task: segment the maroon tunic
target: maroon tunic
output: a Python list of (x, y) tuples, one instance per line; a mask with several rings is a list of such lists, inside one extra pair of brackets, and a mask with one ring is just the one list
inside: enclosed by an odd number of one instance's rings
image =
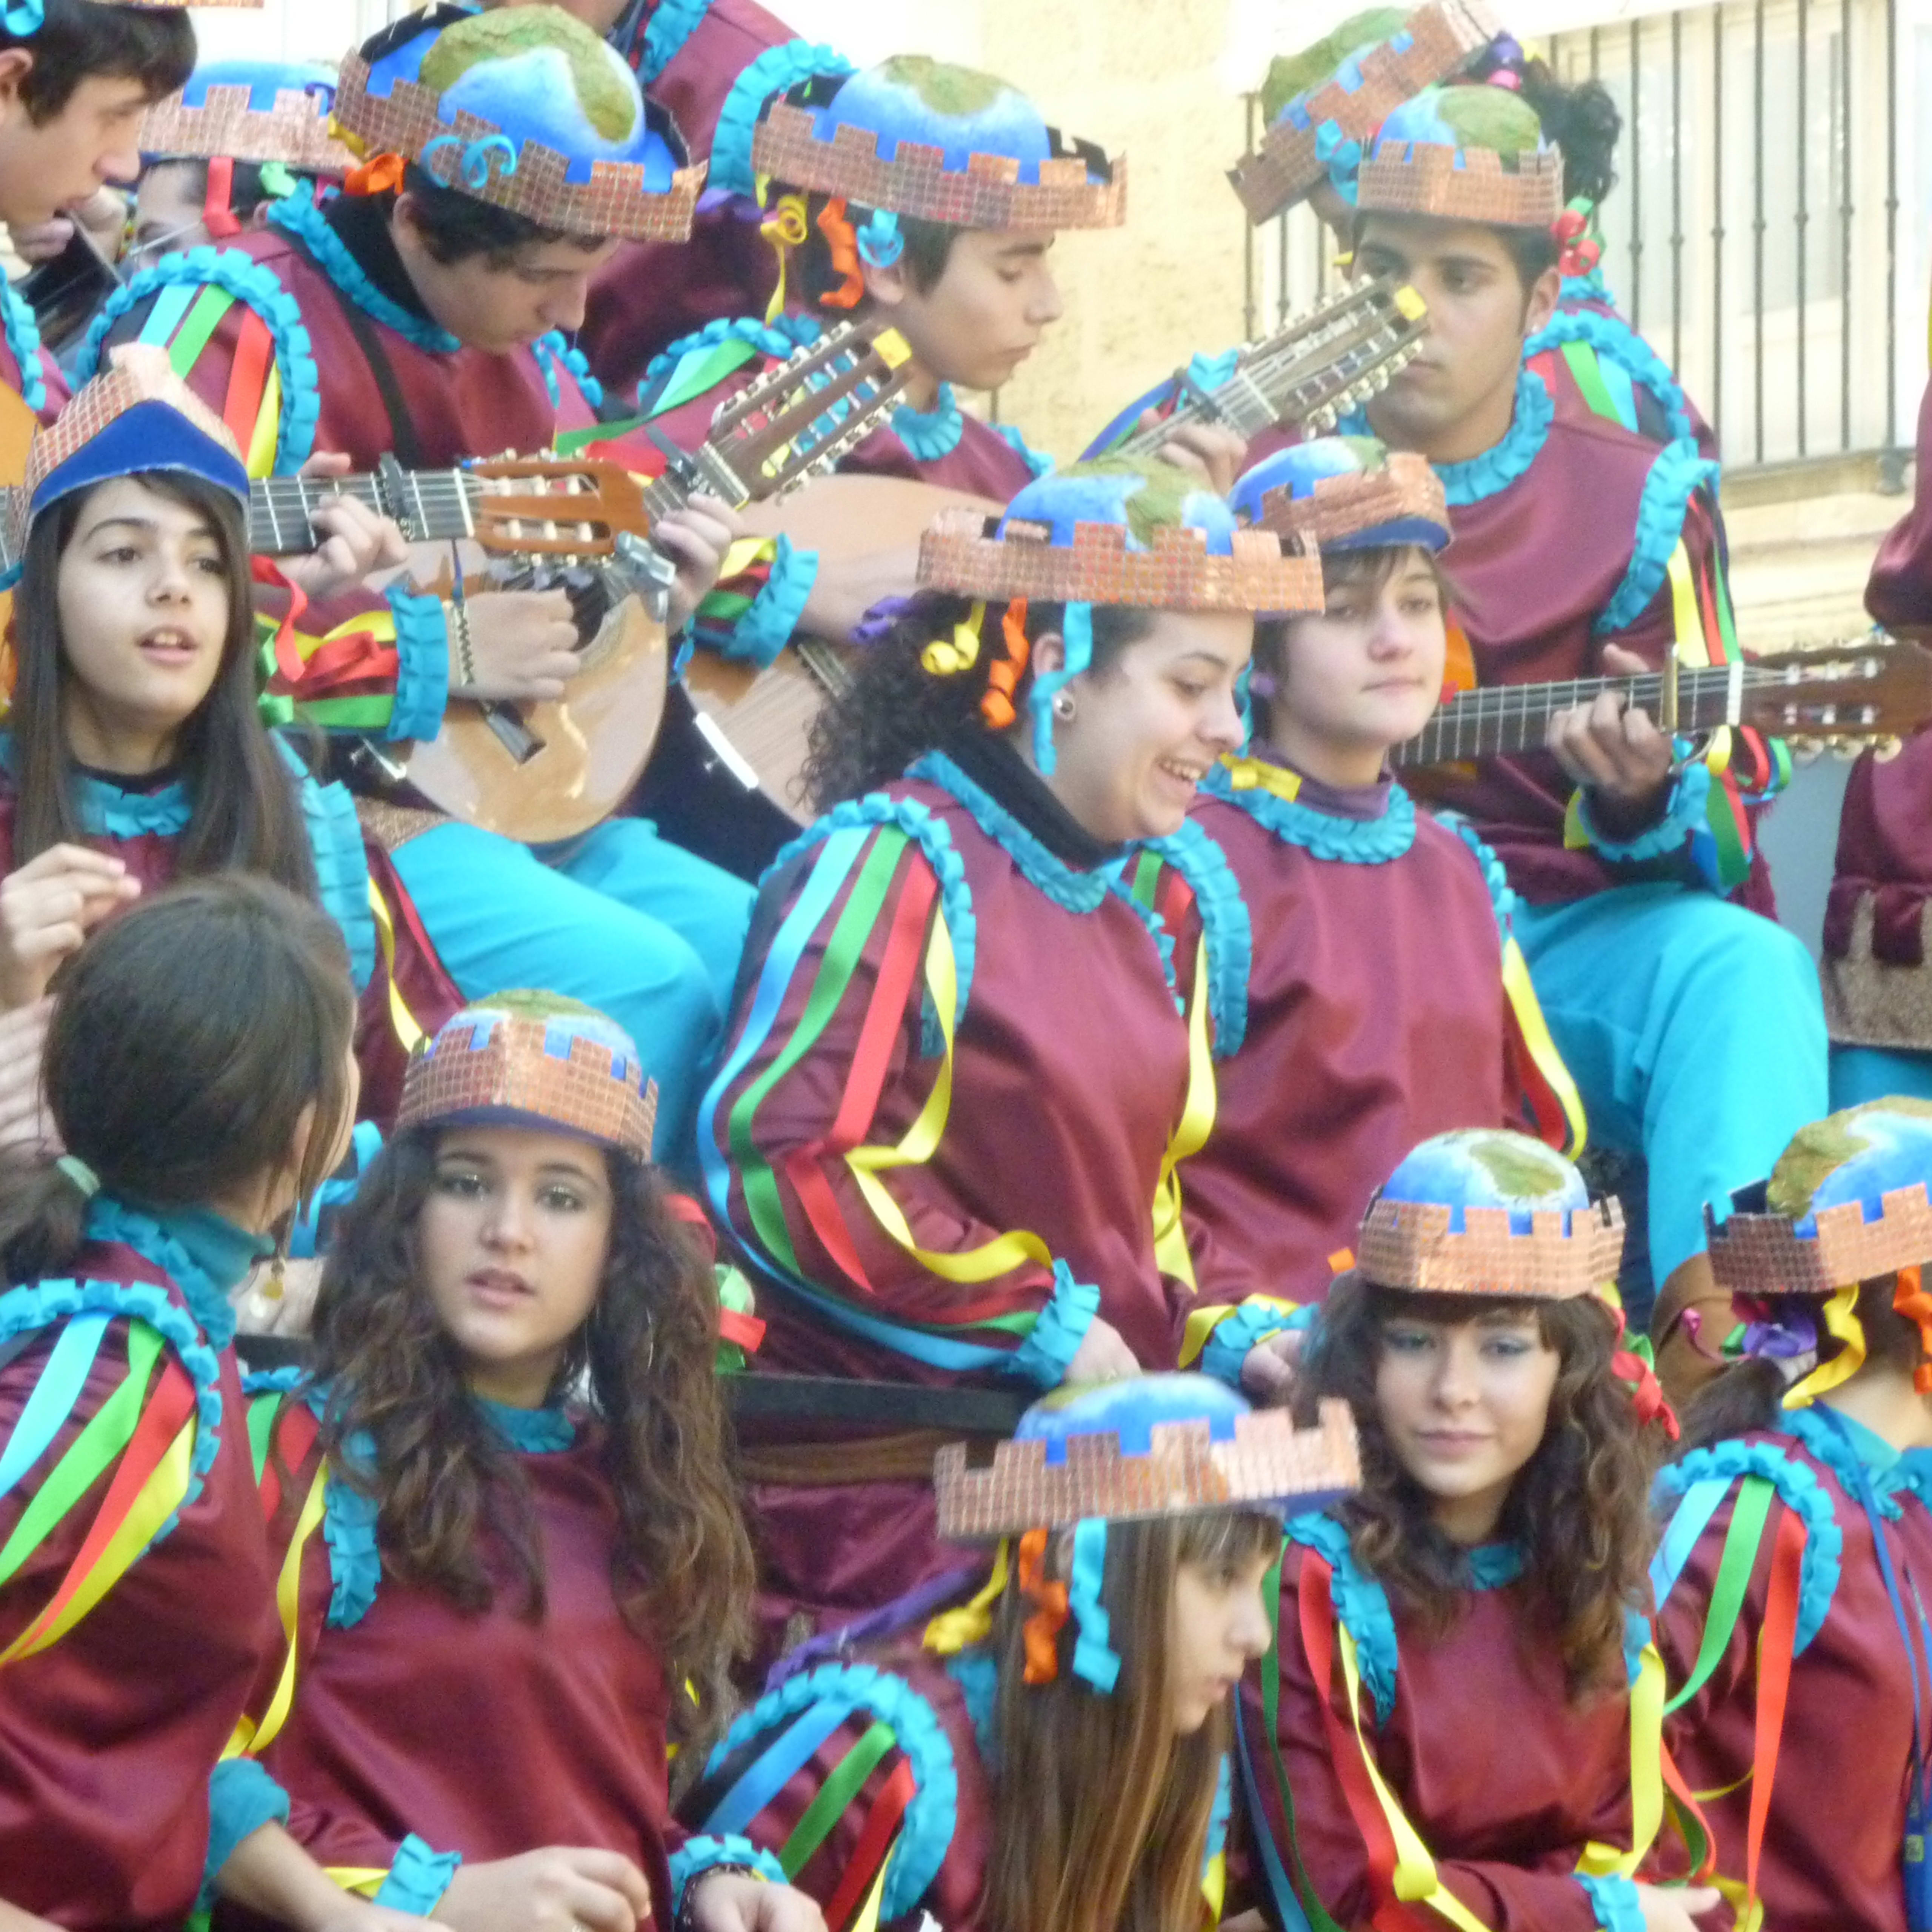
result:
[[(1450, 1129), (1514, 1122), (1514, 1082), (1505, 1077), (1508, 1028), (1497, 916), (1480, 863), (1459, 836), (1413, 808), (1396, 788), (1337, 795), (1306, 781), (1294, 802), (1229, 786), (1197, 804), (1192, 817), (1232, 868), (1246, 920), (1246, 987), (1226, 986), (1227, 1001), (1240, 1000), (1241, 1039), (1230, 1057), (1217, 1048), (1216, 1121), (1207, 1144), (1180, 1168), (1188, 1210), (1225, 1246), (1247, 1256), (1269, 1292), (1299, 1303), (1323, 1298), (1331, 1277), (1330, 1257), (1352, 1246), (1372, 1193), (1418, 1142)], [(1210, 958), (1228, 949), (1222, 931), (1230, 922), (1210, 892), (1201, 892)], [(1354, 804), (1375, 815), (1360, 819), (1323, 808)], [(1238, 947), (1226, 970), (1240, 974)]]
[[(658, 1925), (670, 1924), (668, 1870), (668, 1688), (656, 1652), (624, 1622), (614, 1598), (611, 1564), (619, 1520), (597, 1431), (582, 1425), (568, 1446), (517, 1453), (533, 1508), (545, 1579), (544, 1614), (532, 1621), (508, 1554), (486, 1532), (481, 1554), (498, 1590), (492, 1606), (476, 1613), (459, 1609), (441, 1590), (404, 1582), (379, 1563), (364, 1511), (344, 1506), (333, 1480), (323, 1523), (304, 1546), (300, 1584), (295, 1696), (287, 1720), (262, 1754), (262, 1766), (290, 1795), (291, 1834), (324, 1866), (386, 1868), (412, 1834), (435, 1851), (482, 1863), (556, 1844), (621, 1852), (646, 1874)], [(284, 1486), (271, 1540), (280, 1559), (320, 1460), (310, 1447)]]
[[(0, 1668), (0, 1900), (74, 1928), (116, 1928), (118, 1932), (176, 1932), (196, 1901), (209, 1842), (209, 1778), (274, 1643), (273, 1576), (255, 1491), (234, 1356), (225, 1346), (218, 1353), (219, 1447), (197, 1495), (92, 1610), (48, 1648)], [(0, 1590), (0, 1648), (14, 1642), (51, 1598), (84, 1543), (121, 1464), (115, 1459)], [(112, 1319), (70, 1414), (26, 1476), (0, 1501), (0, 1543), (13, 1534), (48, 1474), (128, 1373), (128, 1319)], [(118, 1243), (85, 1247), (70, 1272), (82, 1281), (152, 1285), (192, 1328), (204, 1354), (208, 1344), (181, 1292), (160, 1268)], [(10, 1437), (67, 1323), (37, 1329), (26, 1352), (0, 1366), (0, 1443)], [(40, 1289), (28, 1286), (0, 1297), (0, 1315)], [(182, 1357), (167, 1339), (155, 1373)]]

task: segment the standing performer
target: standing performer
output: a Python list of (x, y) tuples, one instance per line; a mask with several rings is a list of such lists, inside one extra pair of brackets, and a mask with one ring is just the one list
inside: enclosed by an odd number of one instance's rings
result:
[[(1216, 1108), (1213, 1131), (1180, 1174), (1192, 1215), (1294, 1302), (1318, 1302), (1382, 1179), (1413, 1145), (1446, 1129), (1521, 1123), (1533, 1095), (1558, 1143), (1581, 1137), (1581, 1110), (1548, 1039), (1510, 923), (1514, 900), (1496, 861), (1462, 821), (1420, 812), (1388, 766), (1390, 755), (1425, 726), (1438, 700), (1445, 647), (1443, 580), (1435, 559), (1449, 536), (1442, 485), (1424, 459), (1363, 441), (1330, 437), (1282, 451), (1246, 473), (1234, 505), (1250, 522), (1319, 545), (1327, 608), (1258, 626), (1251, 681), (1255, 742), (1208, 772), (1185, 836), (1160, 845), (1174, 871), (1150, 886), (1152, 901), (1172, 926), (1200, 927), (1215, 1025)], [(1207, 1359), (1218, 1373), (1234, 1370), (1282, 1312), (1214, 1325)], [(1210, 1333), (1211, 1310), (1190, 1322), (1190, 1350)]]
[[(232, 877), (184, 885), (115, 924), (72, 963), (56, 998), (44, 1058), (46, 1100), (67, 1154), (9, 1167), (0, 1185), (0, 1920), (11, 1932), (178, 1928), (235, 1845), (221, 1827), (228, 1778), (216, 1765), (274, 1641), (273, 1576), (251, 1474), (229, 1298), (346, 1146), (355, 1100), (351, 1005), (340, 938), (322, 913), (267, 882)], [(314, 1871), (290, 1899), (297, 1928), (350, 1922)], [(211, 1000), (207, 976), (215, 960), (246, 996)], [(278, 1862), (292, 1849), (270, 1832), (256, 1850)]]
[(1164, 928), (1120, 876), (1129, 842), (1177, 832), (1203, 775), (1240, 740), (1234, 684), (1247, 659), (1255, 611), (1312, 607), (1319, 571), (1267, 532), (1237, 531), (1227, 506), (1168, 466), (1077, 466), (1028, 486), (995, 526), (964, 512), (936, 529), (922, 554), (922, 597), (862, 662), (852, 688), (820, 723), (817, 794), (828, 810), (767, 877), (726, 1055), (700, 1112), (700, 1145), (711, 1204), (773, 1287), (760, 1366), (833, 1377), (852, 1385), (830, 1442), (806, 1423), (772, 1424), (752, 1462), (762, 1577), (773, 1618), (794, 1605), (838, 1622), (890, 1599), (938, 1568), (929, 1469), (945, 1424), (894, 1436), (868, 1426), (868, 1382), (908, 1380), (935, 1389), (928, 1414), (951, 1413), (944, 1390), (964, 1382), (1034, 1388), (1174, 1365), (1196, 1280), (1172, 1172), (1212, 1117), (1204, 990), (1180, 1018)]
[(1283, 1410), (1251, 1412), (1244, 1399), (1202, 1377), (1164, 1374), (1047, 1398), (1030, 1407), (989, 1468), (970, 1469), (956, 1450), (935, 1471), (939, 1519), (949, 1537), (1000, 1543), (991, 1576), (970, 1603), (928, 1624), (922, 1641), (878, 1642), (815, 1668), (788, 1659), (782, 1681), (732, 1727), (680, 1810), (707, 1835), (693, 1844), (788, 1872), (823, 1905), (831, 1932), (928, 1914), (956, 1931), (1194, 1932), (1221, 1916), (1229, 1690), (1269, 1640), (1258, 1586), (1279, 1546), (1280, 1511), (1348, 1488), (1359, 1478), (1354, 1444), (1342, 1404), (1326, 1404), (1321, 1430), (1294, 1431)]
[(1362, 1490), (1326, 1512), (1290, 1519), (1279, 1571), (1268, 1583), (1275, 1642), (1243, 1686), (1240, 1736), (1244, 1778), (1278, 1924), (1332, 1928), (1446, 1922), (1464, 1932), (1684, 1932), (1720, 1903), (1715, 1890), (1670, 1892), (1639, 1879), (1661, 1818), (1662, 1667), (1646, 1619), (1649, 1424), (1671, 1422), (1648, 1369), (1618, 1348), (1622, 1315), (1599, 1299), (1616, 1274), (1622, 1230), (1614, 1208), (1593, 1207), (1574, 1167), (1528, 1136), (1480, 1128), (1433, 1137), (1397, 1166), (1360, 1228), (1360, 1272), (1334, 1287), (1304, 1362), (1305, 1396), (1347, 1398), (1362, 1436)]
[(1719, 1870), (1740, 1904), (1739, 1924), (1810, 1932), (1903, 1932), (1927, 1923), (1924, 1865), (1916, 1853), (1927, 1809), (1928, 1694), (1932, 1658), (1923, 1604), (1932, 1586), (1932, 1525), (1925, 1490), (1932, 1469), (1932, 1304), (1921, 1291), (1921, 1269), (1932, 1261), (1932, 1110), (1918, 1101), (1869, 1102), (1802, 1129), (1759, 1186), (1739, 1195), (1712, 1247), (1718, 1282), (1739, 1297), (1729, 1366), (1699, 1394), (1686, 1416), (1684, 1450), (1661, 1483), (1674, 1511), (1654, 1568), (1660, 1641), (1675, 1689), (1668, 1736), (1689, 1786), (1703, 1798)]
[[(1614, 689), (1552, 718), (1546, 750), (1432, 775), (1424, 795), (1467, 814), (1521, 896), (1514, 922), (1555, 1040), (1581, 1092), (1597, 1140), (1648, 1160), (1649, 1263), (1659, 1289), (1655, 1332), (1666, 1337), (1682, 1308), (1712, 1295), (1702, 1211), (1764, 1168), (1798, 1124), (1822, 1112), (1826, 1053), (1815, 970), (1796, 938), (1724, 897), (1744, 884), (1753, 864), (1748, 802), (1780, 782), (1786, 759), (1750, 732), (1720, 729), (1698, 753)], [(1444, 483), (1456, 556), (1456, 616), (1479, 686), (1628, 675), (1668, 661), (1691, 666), (1736, 659), (1714, 468), (1685, 438), (1662, 448), (1608, 419), (1558, 407), (1552, 395), (1568, 364), (1522, 365), (1522, 344), (1551, 314), (1557, 291), (1562, 166), (1524, 101), (1503, 88), (1432, 88), (1391, 114), (1359, 172), (1360, 266), (1411, 280), (1429, 303), (1430, 333), (1420, 356), (1370, 404), (1366, 423), (1392, 446), (1427, 454)]]
[[(684, 1924), (712, 1932), (814, 1932), (816, 1910), (784, 1888), (722, 1870), (676, 1897), (709, 1862), (677, 1860), (667, 1796), (667, 1734), (688, 1736), (710, 1707), (742, 1630), (752, 1566), (726, 1463), (712, 1276), (649, 1164), (653, 1102), (634, 1044), (604, 1016), (547, 994), (510, 992), (458, 1012), (410, 1064), (396, 1131), (341, 1218), (317, 1303), (312, 1371), (255, 1381), (248, 1420), (280, 1575), (284, 1646), (239, 1734), (251, 1820), (277, 1817), (340, 1883), (463, 1932), (564, 1918), (596, 1927)], [(516, 1775), (488, 1774), (510, 1748)]]
[[(556, 331), (578, 323), (589, 274), (625, 235), (683, 234), (698, 184), (652, 128), (632, 76), (609, 49), (556, 8), (536, 5), (478, 16), (448, 4), (403, 19), (346, 59), (334, 110), (341, 130), (370, 152), (343, 194), (320, 209), (302, 192), (275, 205), (267, 229), (218, 254), (167, 260), (135, 278), (95, 326), (102, 340), (129, 332), (168, 346), (176, 367), (246, 444), (252, 474), (291, 472), (314, 446), (341, 452), (365, 470), (392, 452), (406, 467), (451, 465), (478, 453), (587, 441), (598, 392)], [(443, 967), (466, 998), (519, 980), (590, 998), (652, 1044), (668, 1148), (688, 1136), (698, 1069), (711, 1055), (740, 951), (750, 893), (744, 884), (656, 836), (646, 821), (614, 818), (566, 845), (533, 849), (433, 814), (392, 806), (370, 814)], [(579, 662), (562, 592), (463, 594), (446, 605), (416, 598), (398, 616), (398, 647), (419, 658), (428, 698), (412, 736), (434, 736), (446, 680), (469, 698), (557, 698)], [(653, 539), (686, 563), (674, 622), (709, 583), (735, 527), (721, 505), (700, 502), (655, 526)], [(448, 131), (460, 112), (488, 130), (460, 138)], [(459, 642), (452, 679), (448, 625)]]

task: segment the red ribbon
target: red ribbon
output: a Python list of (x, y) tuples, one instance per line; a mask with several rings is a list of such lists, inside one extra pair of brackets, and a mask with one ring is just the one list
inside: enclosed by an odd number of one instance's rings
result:
[(232, 211), (232, 182), (234, 162), (232, 157), (220, 156), (209, 159), (202, 214), (204, 225), (212, 238), (228, 238), (240, 232), (242, 224)]

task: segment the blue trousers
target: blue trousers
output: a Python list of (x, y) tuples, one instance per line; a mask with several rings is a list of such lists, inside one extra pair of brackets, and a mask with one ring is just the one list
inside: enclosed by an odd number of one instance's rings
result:
[(408, 841), (393, 854), (397, 870), (442, 961), (466, 1000), (516, 987), (544, 989), (575, 998), (605, 1012), (631, 1034), (659, 1094), (653, 1154), (660, 1160), (688, 1166), (700, 1084), (716, 1051), (754, 898), (751, 886), (658, 837), (647, 820), (616, 818), (564, 844), (534, 849), (452, 820)]
[(1900, 1096), (1932, 1102), (1932, 1053), (1907, 1049), (1834, 1045), (1831, 1050), (1830, 1074), (1831, 1106), (1834, 1111), (1878, 1100)]
[(1766, 1175), (1795, 1131), (1828, 1110), (1826, 1037), (1816, 970), (1800, 941), (1772, 922), (1692, 887), (1662, 884), (1614, 889), (1559, 905), (1517, 908), (1515, 926), (1553, 1036), (1584, 1099), (1592, 1140), (1644, 1156), (1648, 1168), (1651, 1267), (1659, 1289), (1677, 1267), (1706, 1248), (1703, 1209), (1709, 1203), (1723, 1218), (1732, 1192)]

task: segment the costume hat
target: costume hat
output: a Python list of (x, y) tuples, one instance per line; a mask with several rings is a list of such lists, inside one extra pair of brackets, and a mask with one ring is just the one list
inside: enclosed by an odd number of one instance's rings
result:
[(1391, 452), (1372, 437), (1335, 436), (1314, 439), (1279, 451), (1248, 470), (1238, 481), (1229, 498), (1233, 508), (1249, 525), (1317, 544), (1323, 552), (1416, 544), (1438, 552), (1450, 538), (1444, 486), (1426, 458), (1411, 452)]

